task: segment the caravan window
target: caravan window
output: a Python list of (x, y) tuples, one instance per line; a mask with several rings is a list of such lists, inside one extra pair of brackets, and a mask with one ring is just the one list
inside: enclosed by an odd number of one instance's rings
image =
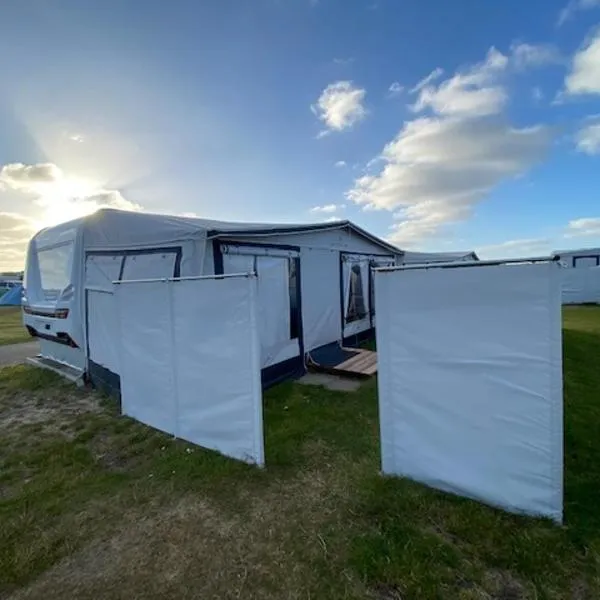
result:
[(346, 315), (346, 322), (348, 323), (363, 319), (367, 314), (365, 306), (365, 300), (364, 293), (361, 270), (361, 266), (358, 262), (352, 265), (350, 272), (349, 292), (348, 305)]
[(47, 298), (50, 296), (55, 297), (70, 284), (73, 247), (73, 241), (46, 249), (38, 250), (37, 255), (41, 283), (43, 291)]

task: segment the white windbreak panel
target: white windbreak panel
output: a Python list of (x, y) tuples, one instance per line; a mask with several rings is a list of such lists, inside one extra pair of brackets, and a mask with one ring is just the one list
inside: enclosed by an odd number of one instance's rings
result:
[(305, 352), (329, 343), (339, 340), (341, 336), (340, 328), (341, 318), (340, 312), (339, 267), (339, 255), (337, 251), (303, 248), (301, 252), (301, 273), (302, 311)]
[(117, 374), (119, 373), (119, 335), (118, 322), (115, 298), (113, 292), (97, 289), (87, 289), (87, 322), (88, 336), (89, 358), (96, 363)]
[(119, 279), (120, 272), (123, 259), (122, 255), (99, 255), (88, 255), (86, 260), (85, 279), (85, 283), (86, 287), (90, 287), (104, 289), (111, 292), (113, 288), (113, 282)]
[(376, 272), (377, 335), (382, 466), (384, 473), (406, 476), (443, 490), (470, 497), (513, 511), (546, 516), (562, 521), (562, 405), (561, 330), (559, 267), (556, 263)]
[(176, 416), (175, 385), (172, 359), (170, 301), (170, 286), (163, 282), (148, 282), (116, 285), (115, 294), (118, 310), (118, 323), (120, 331), (120, 376), (122, 413), (158, 429), (175, 435), (176, 429)]
[(176, 252), (150, 252), (130, 255), (126, 257), (125, 262), (122, 279), (129, 280), (169, 277), (173, 277), (176, 258)]
[(256, 317), (256, 278), (236, 278), (127, 283), (116, 287), (121, 331), (121, 388), (123, 412), (149, 425), (192, 442), (244, 461), (263, 464), (262, 406), (258, 336)]
[(228, 278), (199, 281), (183, 281), (172, 286), (173, 292), (174, 335), (177, 376), (179, 423), (177, 435), (205, 447), (220, 451), (226, 455), (256, 464), (263, 464), (262, 400), (258, 332), (255, 313), (256, 278)]

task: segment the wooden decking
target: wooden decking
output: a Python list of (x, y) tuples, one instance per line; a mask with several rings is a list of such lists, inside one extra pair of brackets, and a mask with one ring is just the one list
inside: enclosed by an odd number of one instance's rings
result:
[(358, 377), (369, 377), (377, 373), (377, 352), (362, 349), (350, 348), (343, 348), (344, 352), (351, 355), (338, 364), (334, 365), (312, 365), (313, 370), (328, 372), (334, 374)]

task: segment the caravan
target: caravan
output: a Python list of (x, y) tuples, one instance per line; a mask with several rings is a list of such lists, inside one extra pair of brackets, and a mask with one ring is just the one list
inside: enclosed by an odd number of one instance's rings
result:
[(258, 302), (262, 380), (265, 386), (304, 370), (306, 360), (314, 350), (332, 344), (354, 344), (373, 335), (376, 320), (372, 276), (373, 268), (401, 264), (405, 255), (402, 251), (348, 221), (314, 224), (284, 225), (217, 222), (201, 219), (103, 209), (92, 215), (40, 231), (30, 242), (24, 284), (24, 322), (31, 335), (40, 338), (41, 359), (68, 366), (98, 384), (119, 392), (119, 336), (114, 297), (114, 281), (177, 278), (255, 272), (258, 276)]

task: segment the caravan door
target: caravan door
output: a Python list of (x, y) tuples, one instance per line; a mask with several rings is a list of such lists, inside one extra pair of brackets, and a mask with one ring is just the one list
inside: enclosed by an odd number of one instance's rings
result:
[(342, 279), (341, 286), (343, 313), (343, 338), (353, 336), (368, 330), (374, 326), (375, 315), (373, 278), (372, 273), (373, 269), (379, 266), (387, 266), (394, 263), (393, 257), (370, 255), (341, 253), (341, 275)]
[(260, 249), (226, 246), (223, 250), (223, 271), (228, 274), (254, 272), (258, 274), (258, 321), (261, 346), (261, 367), (265, 368), (298, 356), (301, 352), (300, 339), (300, 327), (298, 263), (299, 259), (296, 253), (286, 251), (285, 255), (276, 255), (266, 254), (262, 256), (245, 254), (252, 249), (255, 253)]

